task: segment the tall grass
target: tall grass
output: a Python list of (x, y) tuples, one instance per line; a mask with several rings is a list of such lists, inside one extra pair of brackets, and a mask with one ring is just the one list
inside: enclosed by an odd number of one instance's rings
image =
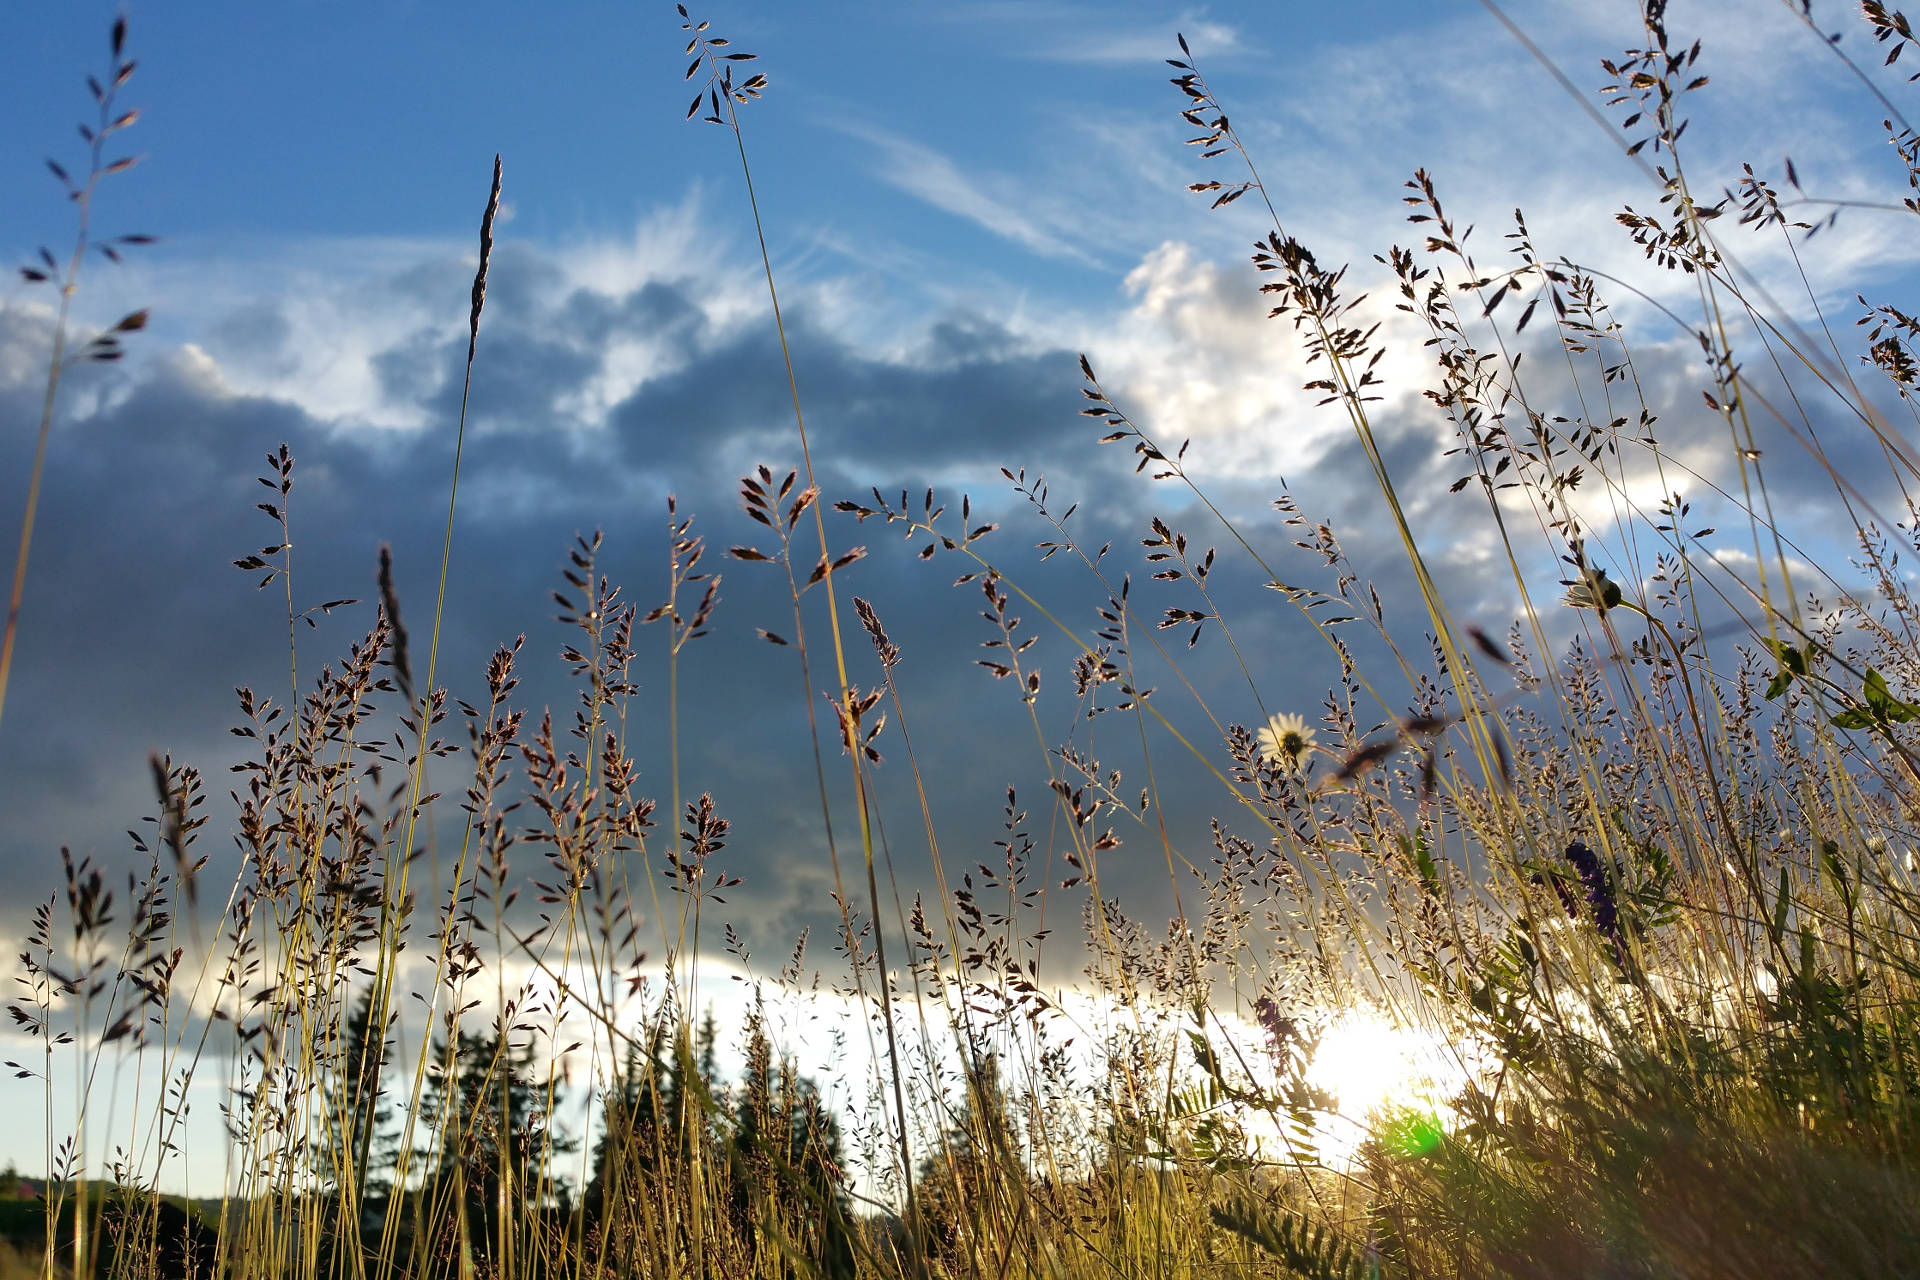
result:
[[(820, 735), (814, 764), (840, 931), (835, 988), (862, 1013), (872, 1107), (838, 1114), (778, 1043), (775, 1019), (757, 1002), (731, 1071), (695, 980), (725, 922), (727, 818), (680, 778), (678, 675), (716, 614), (719, 585), (691, 516), (668, 501), (668, 597), (642, 611), (601, 571), (598, 535), (575, 545), (558, 595), (578, 697), (570, 718), (516, 706), (520, 644), (501, 646), (470, 704), (436, 683), (446, 566), (457, 540), (459, 436), (425, 687), (417, 687), (388, 560), (364, 639), (302, 684), (293, 578), (296, 460), (268, 456), (275, 543), (236, 563), (287, 595), (289, 701), (242, 691), (241, 873), (230, 886), (203, 880), (204, 783), (192, 767), (156, 759), (157, 815), (123, 920), (100, 869), (81, 859), (33, 918), (12, 1016), (41, 1052), (16, 1068), (98, 1110), (114, 1066), (164, 1083), (110, 1139), (52, 1138), (38, 1225), (45, 1273), (126, 1276), (1701, 1276), (1905, 1274), (1920, 1267), (1920, 909), (1913, 797), (1920, 774), (1920, 616), (1898, 557), (1920, 553), (1911, 416), (1920, 320), (1875, 301), (1837, 329), (1803, 274), (1807, 306), (1776, 306), (1738, 265), (1755, 236), (1795, 251), (1824, 203), (1748, 168), (1714, 201), (1683, 139), (1712, 51), (1675, 37), (1655, 0), (1595, 110), (1654, 184), (1656, 210), (1616, 218), (1687, 301), (1647, 300), (1696, 348), (1715, 437), (1670, 439), (1610, 294), (1629, 287), (1541, 246), (1519, 214), (1499, 260), (1478, 260), (1429, 173), (1411, 174), (1404, 199), (1417, 239), (1353, 273), (1315, 258), (1184, 40), (1173, 60), (1180, 118), (1208, 165), (1194, 192), (1266, 211), (1251, 276), (1305, 355), (1308, 390), (1349, 427), (1402, 563), (1370, 582), (1332, 525), (1290, 492), (1272, 500), (1286, 538), (1207, 494), (1187, 456), (1082, 364), (1088, 416), (1201, 526), (1145, 516), (1142, 577), (1082, 538), (1045, 481), (1009, 470), (1011, 493), (1052, 530), (1040, 554), (1079, 562), (1093, 603), (1039, 595), (968, 498), (822, 496), (770, 255), (760, 250), (794, 406), (798, 466), (756, 468), (740, 486), (762, 542), (730, 549), (743, 571), (783, 573), (793, 610), (762, 634), (833, 709), (866, 883), (845, 884)], [(851, 597), (871, 658), (842, 631), (836, 582), (862, 555), (832, 539), (824, 505), (902, 535), (982, 599), (989, 675), (1023, 706), (1047, 785), (1039, 803), (1010, 788), (993, 861), (950, 877), (885, 602)], [(1424, 399), (1455, 428), (1460, 519), (1484, 515), (1516, 621), (1460, 617), (1383, 439), (1384, 344), (1411, 328), (1431, 366)], [(1243, 646), (1219, 572), (1252, 575), (1327, 663), (1320, 714), (1279, 705)], [(158, 1185), (197, 1079), (222, 1072), (231, 1175), (217, 1203), (178, 1204)], [(761, 218), (740, 111), (768, 82), (683, 8), (696, 114), (731, 133), (757, 231)], [(641, 792), (635, 757), (647, 623), (662, 623), (672, 757), (667, 814)], [(934, 895), (905, 897), (874, 809), (881, 777), (902, 778), (924, 823)], [(1800, 548), (1771, 491), (1782, 466), (1827, 478), (1848, 564)], [(1144, 925), (1101, 881), (1123, 840), (1156, 850), (1178, 911), (1164, 931)], [(1371, 1099), (1326, 1066), (1355, 1027), (1407, 1053), (1427, 1084)], [(1218, 818), (1196, 838), (1163, 803), (1175, 771), (1217, 784)], [(1065, 915), (1082, 921), (1086, 982), (1062, 993), (1042, 949)], [(502, 175), (496, 160), (470, 310), (471, 375)], [(1251, 725), (1201, 696), (1210, 660), (1246, 684)], [(1863, 18), (1891, 60), (1914, 39), (1903, 16), (1869, 2)], [(462, 839), (442, 850), (426, 817), (452, 771)], [(1031, 645), (1046, 630), (1071, 647), (1071, 681), (1044, 682)], [(803, 939), (764, 997), (811, 999)], [(1876, 445), (1864, 470), (1823, 443), (1816, 417)], [(1895, 156), (1920, 186), (1920, 142), (1885, 99)], [(807, 621), (824, 594), (834, 676), (823, 687)], [(583, 1131), (559, 1120), (587, 1086), (565, 1075), (571, 1060), (595, 1063)], [(1733, 517), (1705, 530), (1684, 494), (1706, 491)], [(423, 1026), (399, 1024), (408, 985), (427, 1002)], [(1759, 448), (1763, 427), (1795, 442), (1799, 457)], [(1094, 752), (1138, 748), (1126, 777)], [(86, 1153), (115, 1150), (102, 1181)]]
[(71, 309), (89, 254), (96, 253), (110, 261), (119, 261), (125, 247), (150, 243), (151, 237), (139, 233), (96, 238), (93, 223), (95, 197), (102, 182), (133, 167), (139, 160), (135, 155), (109, 156), (108, 146), (138, 120), (139, 110), (120, 110), (120, 93), (134, 75), (136, 63), (123, 57), (128, 23), (123, 16), (112, 25), (110, 37), (110, 71), (104, 82), (90, 75), (86, 82), (96, 109), (93, 122), (82, 121), (77, 128), (87, 148), (88, 166), (78, 179), (51, 156), (45, 164), (75, 210), (75, 231), (64, 265), (46, 246), (39, 249), (35, 261), (18, 269), (25, 283), (57, 288), (58, 296), (42, 405), (18, 538), (4, 630), (0, 632), (0, 713), (5, 710), (49, 440), (62, 377), (75, 362), (111, 362), (122, 358), (121, 335), (144, 329), (149, 315), (144, 311), (129, 312), (117, 324), (73, 350), (69, 326)]

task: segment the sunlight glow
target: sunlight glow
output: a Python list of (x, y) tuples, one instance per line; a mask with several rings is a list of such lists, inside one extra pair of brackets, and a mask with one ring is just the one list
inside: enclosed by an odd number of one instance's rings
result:
[(1323, 1160), (1330, 1165), (1351, 1162), (1364, 1139), (1376, 1134), (1409, 1151), (1429, 1149), (1454, 1116), (1446, 1102), (1467, 1083), (1470, 1063), (1460, 1048), (1448, 1046), (1424, 1031), (1399, 1026), (1367, 1010), (1350, 1010), (1335, 1016), (1325, 1027), (1305, 1074), (1307, 1083), (1331, 1096), (1334, 1104), (1313, 1136)]

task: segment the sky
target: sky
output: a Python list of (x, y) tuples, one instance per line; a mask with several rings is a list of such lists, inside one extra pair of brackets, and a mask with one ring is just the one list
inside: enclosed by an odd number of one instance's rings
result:
[[(95, 231), (156, 236), (119, 265), (89, 262), (74, 303), (82, 330), (149, 308), (120, 365), (79, 367), (61, 389), (0, 752), (0, 931), (11, 942), (57, 883), (63, 845), (123, 874), (130, 827), (151, 810), (150, 752), (201, 766), (217, 802), (206, 845), (222, 859), (236, 685), (282, 694), (288, 676), (283, 605), (230, 566), (274, 532), (253, 508), (262, 456), (287, 441), (297, 461), (292, 516), (300, 603), (373, 598), (377, 548), (390, 543), (405, 617), (418, 639), (432, 613), (479, 221), (496, 152), (505, 180), (461, 474), (440, 670), (471, 701), (493, 648), (524, 633), (522, 706), (570, 705), (550, 596), (574, 536), (604, 530), (603, 566), (644, 609), (664, 590), (669, 493), (718, 552), (752, 538), (736, 482), (753, 467), (799, 465), (784, 371), (733, 136), (685, 115), (684, 36), (671, 4), (209, 4), (129, 9), (134, 168), (101, 187)], [(1685, 307), (1691, 285), (1649, 267), (1612, 215), (1658, 204), (1656, 187), (1485, 6), (1455, 1), (1341, 6), (953, 3), (701, 10), (770, 83), (743, 114), (744, 140), (826, 501), (933, 487), (1003, 525), (986, 544), (1040, 598), (1089, 632), (1102, 592), (1064, 557), (1039, 561), (1044, 526), (999, 470), (1047, 478), (1050, 508), (1144, 581), (1138, 545), (1155, 513), (1207, 546), (1228, 540), (1187, 494), (1143, 478), (1079, 411), (1083, 352), (1117, 401), (1159, 437), (1192, 440), (1191, 472), (1283, 572), (1315, 569), (1270, 503), (1283, 492), (1336, 526), (1353, 561), (1416, 631), (1396, 542), (1345, 421), (1300, 387), (1310, 373), (1286, 324), (1268, 322), (1247, 253), (1268, 227), (1252, 199), (1213, 212), (1186, 184), (1238, 175), (1195, 154), (1165, 62), (1182, 32), (1260, 165), (1286, 227), (1371, 297), (1390, 345), (1380, 423), (1387, 459), (1456, 612), (1501, 635), (1520, 608), (1468, 495), (1452, 497), (1451, 427), (1419, 395), (1429, 364), (1374, 255), (1414, 243), (1401, 185), (1424, 166), (1486, 260), (1502, 260), (1516, 207), (1542, 246), (1625, 279), (1617, 304), (1676, 450), (1711, 478), (1730, 476), (1724, 441), (1699, 405), (1706, 369), (1653, 303)], [(782, 957), (807, 927), (825, 964), (832, 910), (797, 662), (756, 634), (789, 627), (784, 586), (766, 566), (727, 562), (714, 625), (682, 660), (682, 773), (732, 820), (733, 918), (755, 956)], [(899, 674), (943, 847), (956, 866), (992, 856), (1009, 786), (1042, 822), (1045, 765), (1018, 693), (975, 664), (990, 633), (951, 559), (923, 565), (893, 532), (833, 516), (835, 545), (870, 548), (842, 588), (872, 600), (904, 655)], [(1669, 15), (1678, 38), (1706, 40), (1689, 162), (1717, 188), (1749, 162), (1778, 184), (1786, 156), (1815, 195), (1896, 203), (1908, 193), (1874, 100), (1787, 3), (1681, 0)], [(43, 162), (84, 163), (76, 133), (117, 7), (89, 2), (9, 9), (0, 42), (0, 257), (70, 245), (73, 215)], [(1217, 589), (1258, 692), (1210, 634), (1183, 668), (1225, 719), (1257, 726), (1262, 707), (1316, 716), (1336, 673), (1302, 625), (1225, 550)], [(1806, 242), (1734, 236), (1741, 264), (1795, 322), (1850, 329), (1861, 289), (1896, 302), (1913, 280), (1915, 245), (1885, 214), (1858, 210)], [(13, 276), (0, 283), (0, 530), (17, 528), (45, 378), (52, 295)], [(1640, 41), (1635, 7), (1514, 2), (1506, 14), (1595, 103), (1602, 59)], [(905, 895), (932, 884), (900, 739), (889, 729), (879, 811)], [(1155, 746), (1172, 838), (1203, 864), (1215, 799), (1202, 769)], [(1108, 863), (1106, 889), (1149, 924), (1172, 912), (1164, 859), (1141, 831)], [(662, 636), (641, 634), (642, 781), (665, 795)], [(1043, 635), (1041, 717), (1056, 741), (1072, 724), (1070, 649)], [(1771, 480), (1818, 546), (1833, 493), (1812, 469), (1786, 464)], [(367, 630), (370, 603), (301, 629), (308, 675)], [(1872, 69), (1880, 59), (1848, 5), (1814, 2), (1811, 21)], [(1225, 752), (1205, 715), (1169, 699), (1170, 720)], [(38, 1164), (33, 1142), (0, 1132), (0, 1163)], [(1110, 732), (1111, 764), (1132, 769), (1139, 747)], [(1050, 980), (1074, 982), (1075, 954), (1065, 946)], [(0, 1103), (39, 1106), (37, 1092), (4, 1086)], [(1868, 456), (1838, 422), (1830, 447)]]

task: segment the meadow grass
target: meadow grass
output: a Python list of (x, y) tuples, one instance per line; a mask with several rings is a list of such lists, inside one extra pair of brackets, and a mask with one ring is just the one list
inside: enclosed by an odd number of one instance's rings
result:
[[(1519, 215), (1498, 261), (1477, 260), (1426, 172), (1406, 183), (1416, 246), (1382, 251), (1363, 290), (1288, 233), (1284, 208), (1183, 40), (1172, 60), (1200, 198), (1265, 208), (1252, 277), (1307, 358), (1307, 390), (1350, 429), (1411, 586), (1391, 609), (1327, 524), (1290, 493), (1272, 501), (1296, 548), (1264, 546), (1253, 521), (1210, 498), (1177, 445), (1081, 364), (1088, 417), (1201, 527), (1144, 516), (1142, 581), (1077, 536), (1044, 480), (1008, 470), (1011, 492), (1053, 531), (1039, 554), (1079, 562), (1096, 608), (1033, 595), (1031, 557), (1008, 554), (966, 498), (822, 495), (765, 235), (760, 253), (793, 401), (797, 466), (756, 468), (740, 484), (761, 543), (729, 550), (743, 572), (783, 573), (793, 611), (762, 634), (798, 660), (844, 964), (827, 982), (860, 1013), (876, 1088), (867, 1110), (839, 1114), (779, 1046), (765, 1005), (756, 1005), (733, 1073), (699, 1004), (700, 959), (737, 946), (725, 914), (727, 819), (681, 778), (679, 672), (714, 618), (718, 578), (694, 518), (669, 502), (667, 598), (637, 607), (602, 573), (597, 535), (573, 546), (559, 596), (577, 705), (531, 719), (515, 701), (520, 645), (502, 645), (471, 702), (438, 683), (464, 410), (423, 685), (386, 557), (365, 637), (304, 680), (293, 564), (297, 464), (282, 447), (262, 475), (277, 541), (236, 563), (285, 596), (288, 698), (241, 693), (240, 876), (216, 886), (198, 849), (211, 815), (198, 771), (156, 758), (157, 811), (129, 902), (84, 858), (31, 921), (13, 1013), (47, 1093), (46, 1184), (33, 1252), (0, 1254), (4, 1274), (585, 1277), (1826, 1276), (1920, 1271), (1920, 888), (1916, 882), (1920, 619), (1899, 556), (1920, 554), (1911, 417), (1920, 320), (1867, 299), (1849, 328), (1778, 307), (1746, 285), (1736, 254), (1757, 235), (1799, 244), (1810, 205), (1752, 170), (1710, 201), (1682, 139), (1711, 52), (1671, 35), (1656, 1), (1634, 49), (1608, 62), (1600, 110), (1657, 191), (1657, 212), (1617, 216), (1652, 265), (1689, 282), (1694, 312), (1654, 303), (1699, 350), (1716, 440), (1668, 440), (1603, 277), (1540, 246)], [(862, 552), (835, 542), (827, 508), (898, 533), (980, 599), (991, 634), (984, 667), (1025, 708), (1047, 784), (1041, 805), (1008, 794), (997, 860), (950, 875), (884, 602), (841, 593)], [(1457, 429), (1455, 503), (1484, 517), (1518, 622), (1458, 617), (1383, 447), (1380, 309), (1362, 293), (1387, 297), (1424, 344), (1428, 407)], [(1236, 563), (1330, 672), (1321, 715), (1269, 705), (1213, 575)], [(758, 230), (745, 107), (767, 86), (742, 53), (683, 11), (696, 115), (729, 133)], [(158, 1185), (196, 1078), (219, 1077), (235, 1176), (217, 1203), (176, 1203)], [(1405, 1047), (1434, 1080), (1361, 1115), (1325, 1066), (1349, 1035)], [(1802, 551), (1768, 494), (1776, 465), (1829, 479), (1845, 565)], [(905, 900), (872, 815), (881, 785), (910, 787), (938, 891)], [(1121, 839), (1163, 854), (1176, 918), (1149, 928), (1100, 882)], [(1166, 822), (1157, 777), (1173, 759), (1216, 784), (1219, 818), (1199, 836)], [(1082, 989), (1063, 995), (1040, 965), (1042, 939), (1070, 919), (1084, 925)], [(1044, 629), (1075, 654), (1066, 717), (1046, 710), (1031, 641)], [(633, 745), (663, 715), (672, 749), (666, 814), (642, 790)], [(467, 373), (485, 356), (484, 291), (503, 171), (496, 161), (471, 301)], [(1199, 662), (1244, 675), (1254, 724), (1205, 703)], [(561, 1126), (569, 1051), (596, 1062), (586, 1130)], [(1879, 461), (1855, 475), (1823, 447), (1815, 416), (1875, 441)], [(166, 1082), (100, 1134), (117, 1066)], [(1138, 737), (1131, 777), (1097, 762), (1084, 724)], [(1905, 17), (1869, 1), (1862, 18), (1890, 58), (1913, 40)], [(40, 435), (52, 421), (77, 265), (68, 267)], [(1893, 153), (1920, 187), (1920, 141), (1885, 97)], [(1739, 521), (1701, 530), (1683, 493), (1714, 490)], [(804, 941), (764, 994), (807, 999)], [(420, 821), (455, 775), (459, 839)], [(665, 652), (665, 708), (641, 701), (643, 652)], [(426, 1029), (398, 1035), (409, 983), (430, 1001)], [(73, 1084), (80, 1130), (55, 1135), (56, 1089)], [(9, 656), (32, 531), (31, 496), (6, 636)], [(1760, 450), (1762, 430), (1797, 441), (1799, 458)], [(1102, 1042), (1069, 1044), (1087, 1008)], [(113, 89), (131, 72), (115, 25)], [(839, 787), (857, 824), (833, 829)]]

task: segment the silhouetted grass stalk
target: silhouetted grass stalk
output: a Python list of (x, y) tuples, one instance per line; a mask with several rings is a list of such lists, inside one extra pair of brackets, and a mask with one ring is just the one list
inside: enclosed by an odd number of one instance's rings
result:
[[(68, 352), (70, 312), (88, 250), (96, 250), (117, 262), (117, 245), (148, 243), (149, 237), (135, 234), (98, 242), (91, 238), (94, 194), (101, 180), (132, 167), (137, 157), (108, 160), (104, 150), (108, 140), (135, 122), (138, 111), (118, 112), (118, 94), (133, 74), (135, 63), (122, 60), (128, 26), (123, 16), (114, 22), (110, 38), (111, 74), (106, 85), (88, 77), (97, 108), (97, 123), (80, 127), (88, 146), (89, 168), (84, 181), (76, 185), (58, 163), (50, 159), (46, 163), (75, 207), (76, 226), (73, 244), (58, 280), (59, 298), (52, 333), (52, 344), (9, 595), (4, 633), (0, 633), (0, 715), (4, 714), (50, 436), (62, 379), (72, 359)], [(114, 328), (90, 341), (77, 358), (109, 361), (121, 358), (116, 335), (144, 328), (147, 317), (144, 311), (127, 314)], [(50, 283), (56, 266), (54, 256), (42, 248), (38, 264), (20, 270), (28, 283)]]
[[(857, 732), (833, 577), (836, 562), (826, 534), (820, 502), (811, 503), (813, 521), (820, 546), (819, 581), (826, 594), (837, 681), (836, 713), (841, 717), (854, 788), (854, 805), (861, 838), (877, 964), (876, 984), (885, 1028), (903, 1185), (916, 1249), (924, 1248), (913, 1190), (913, 1167), (907, 1113), (876, 876), (874, 840), (867, 777)], [(717, 52), (727, 43), (704, 36), (707, 23), (689, 25), (709, 75), (706, 92), (712, 111), (710, 121), (720, 123), (723, 109), (725, 125), (734, 136), (784, 366), (808, 489), (819, 492), (793, 363), (737, 106), (757, 94), (764, 77), (755, 75), (735, 87), (729, 62), (749, 60), (755, 55)], [(837, 886), (841, 879), (828, 815), (829, 849)], [(809, 708), (809, 721), (816, 753), (820, 752), (817, 724)], [(677, 7), (683, 19), (689, 17), (683, 4)], [(689, 116), (700, 107), (698, 95)], [(796, 639), (804, 646), (804, 631)], [(855, 982), (862, 981), (856, 965)]]

